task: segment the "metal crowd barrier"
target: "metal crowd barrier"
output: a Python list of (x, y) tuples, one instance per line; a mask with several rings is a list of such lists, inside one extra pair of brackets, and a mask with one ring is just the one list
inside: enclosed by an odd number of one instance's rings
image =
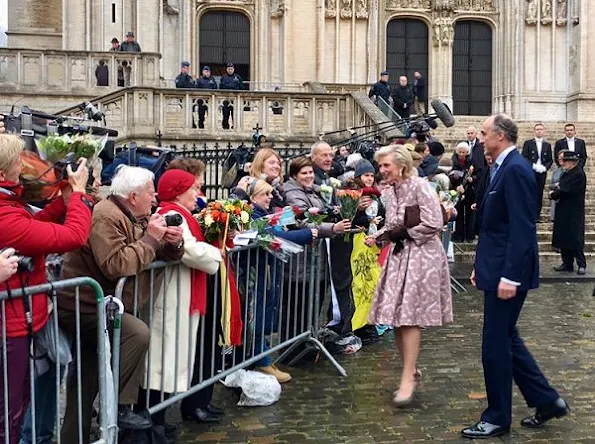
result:
[[(441, 234), (441, 239), (444, 250), (448, 255), (449, 244), (450, 244), (455, 222), (451, 222), (453, 221), (447, 223)], [(466, 287), (462, 284), (455, 278), (451, 274), (450, 280), (451, 288), (454, 292), (458, 294), (462, 292), (466, 292), (467, 291)]]
[[(18, 442), (21, 437), (21, 430), (18, 431), (18, 437), (10, 436), (9, 430), (12, 420), (8, 407), (13, 407), (13, 411), (23, 409), (23, 423), (28, 405), (23, 405), (16, 408), (9, 404), (10, 389), (14, 387), (9, 384), (7, 353), (6, 320), (7, 309), (10, 310), (11, 299), (27, 297), (29, 301), (29, 306), (32, 307), (32, 295), (48, 294), (53, 304), (53, 309), (45, 328), (53, 329), (45, 337), (52, 341), (52, 346), (56, 350), (60, 348), (59, 319), (57, 300), (57, 291), (69, 288), (75, 288), (75, 298), (76, 338), (67, 338), (73, 341), (72, 353), (73, 360), (68, 368), (68, 372), (74, 372), (76, 377), (78, 424), (78, 443), (83, 444), (81, 413), (82, 386), (81, 381), (81, 363), (76, 356), (80, 356), (81, 344), (80, 306), (79, 289), (84, 286), (90, 287), (95, 291), (97, 306), (97, 352), (100, 365), (98, 370), (99, 386), (99, 407), (102, 414), (98, 417), (100, 437), (94, 444), (111, 444), (117, 428), (117, 420), (115, 416), (109, 418), (108, 373), (109, 363), (105, 337), (107, 329), (104, 294), (100, 286), (95, 280), (88, 277), (81, 277), (11, 290), (10, 296), (7, 291), (0, 291), (2, 335), (2, 372), (4, 397), (0, 402), (4, 403), (3, 433), (5, 437), (4, 442), (10, 444)], [(45, 399), (37, 400), (35, 395), (37, 387), (47, 391), (52, 382), (39, 379), (47, 373), (39, 370), (43, 365), (48, 373), (53, 370), (55, 377), (55, 389), (53, 396), (43, 395), (46, 399), (55, 397), (56, 414), (54, 426), (58, 433), (54, 433), (57, 444), (61, 443), (60, 431), (62, 407), (62, 379), (65, 372), (65, 364), (60, 362), (60, 352), (54, 352), (56, 362), (52, 362), (46, 355), (40, 356), (35, 354), (36, 347), (31, 345), (26, 349), (29, 355), (30, 405), (31, 443), (37, 443), (36, 403)], [(41, 331), (36, 334), (35, 344), (40, 336)], [(53, 439), (50, 437), (38, 437), (45, 439)], [(40, 385), (35, 384), (37, 379)]]
[[(291, 255), (283, 261), (257, 246), (237, 247), (226, 252), (222, 265), (216, 275), (208, 278), (207, 313), (196, 320), (198, 325), (183, 320), (181, 316), (190, 316), (187, 302), (182, 305), (181, 274), (185, 267), (179, 263), (154, 262), (138, 276), (120, 278), (113, 298), (123, 300), (127, 289), (134, 294), (132, 306), (125, 307), (126, 311), (143, 320), (154, 333), (154, 326), (161, 324), (162, 331), (159, 349), (153, 344), (157, 339), (152, 335), (146, 362), (144, 388), (159, 391), (160, 403), (150, 406), (149, 413), (153, 414), (166, 408), (241, 369), (252, 366), (268, 356), (274, 363), (296, 353), (295, 360), (312, 348), (325, 355), (343, 377), (348, 375), (317, 338), (321, 305), (321, 293), (324, 289), (325, 278), (322, 273), (325, 267), (322, 252), (323, 242), (313, 247), (304, 247), (304, 252)], [(222, 314), (228, 313), (233, 306), (233, 291), (221, 274), (233, 274), (240, 303), (235, 309), (243, 324), (239, 343), (230, 343), (230, 336), (237, 335), (226, 322), (222, 322)], [(164, 370), (165, 366), (173, 366), (176, 377), (185, 365), (187, 380), (174, 382), (173, 390), (165, 391)], [(114, 383), (117, 388), (121, 352), (118, 329), (114, 330)], [(175, 333), (175, 350), (167, 349), (164, 339), (166, 329), (168, 334)], [(139, 279), (149, 280), (149, 295), (139, 295)], [(161, 374), (158, 389), (150, 381), (155, 366), (160, 367)], [(193, 328), (180, 332), (180, 325), (192, 325), (197, 330), (196, 337), (197, 346), (193, 346)], [(145, 406), (149, 406), (149, 391), (146, 390)], [(154, 316), (157, 302), (161, 318)], [(303, 350), (297, 350), (301, 343), (305, 346)], [(193, 347), (196, 352), (191, 360)]]

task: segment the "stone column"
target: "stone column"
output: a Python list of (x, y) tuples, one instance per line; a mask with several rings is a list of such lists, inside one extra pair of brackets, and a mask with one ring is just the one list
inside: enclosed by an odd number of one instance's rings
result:
[(430, 48), (429, 55), (430, 65), (429, 92), (431, 93), (429, 99), (437, 99), (443, 101), (452, 109), (453, 105), (452, 86), (452, 68), (454, 33), (454, 21), (452, 15), (446, 11), (435, 13), (431, 34), (433, 43)]
[(383, 71), (385, 67), (379, 65), (379, 43), (379, 35), (378, 31), (380, 26), (379, 13), (380, 4), (379, 0), (368, 0), (369, 6), (368, 33), (368, 50), (369, 54), (367, 78), (367, 82), (376, 82), (379, 72)]

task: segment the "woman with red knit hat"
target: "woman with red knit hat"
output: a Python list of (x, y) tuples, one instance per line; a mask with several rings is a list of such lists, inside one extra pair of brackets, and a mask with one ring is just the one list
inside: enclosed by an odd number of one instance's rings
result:
[[(147, 376), (144, 380), (145, 388), (149, 390), (149, 407), (161, 401), (161, 390), (167, 394), (184, 392), (189, 390), (193, 369), (188, 363), (194, 363), (199, 317), (206, 315), (208, 294), (207, 287), (207, 275), (215, 275), (222, 259), (218, 248), (206, 243), (201, 227), (192, 214), (196, 207), (201, 185), (201, 178), (182, 170), (171, 169), (165, 172), (160, 179), (157, 189), (160, 206), (157, 212), (165, 216), (180, 216), (184, 242), (182, 264), (177, 268), (166, 270), (164, 287), (154, 303), (153, 314), (151, 322), (150, 361), (147, 366)], [(153, 426), (165, 426), (165, 409), (153, 415)], [(141, 405), (146, 399), (141, 399)]]

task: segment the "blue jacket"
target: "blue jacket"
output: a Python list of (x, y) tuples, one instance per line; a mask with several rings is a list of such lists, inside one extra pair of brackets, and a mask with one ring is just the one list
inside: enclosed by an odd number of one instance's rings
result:
[(502, 277), (521, 284), (518, 290), (525, 291), (536, 288), (539, 284), (539, 264), (535, 217), (537, 209), (537, 187), (535, 175), (530, 165), (515, 149), (509, 153), (500, 166), (494, 179), (487, 188), (478, 212), (479, 237), (475, 262), (475, 276), (478, 289), (484, 291), (496, 291)]
[(243, 80), (239, 75), (235, 73), (231, 75), (226, 74), (222, 76), (220, 82), (219, 89), (224, 90), (243, 90)]
[(197, 80), (196, 81), (196, 88), (207, 89), (219, 89), (215, 80), (212, 76), (207, 78), (203, 76), (202, 76)]

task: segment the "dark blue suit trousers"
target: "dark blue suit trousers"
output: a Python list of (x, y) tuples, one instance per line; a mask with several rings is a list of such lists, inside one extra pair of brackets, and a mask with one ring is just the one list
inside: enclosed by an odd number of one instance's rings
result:
[(495, 291), (485, 291), (484, 296), (484, 319), (482, 349), (482, 359), (488, 403), (488, 407), (482, 414), (482, 420), (494, 424), (510, 428), (511, 423), (512, 385), (513, 378), (529, 407), (540, 407), (548, 405), (558, 399), (559, 395), (550, 385), (520, 337), (516, 325), (523, 304), (527, 295), (527, 291), (518, 291), (514, 298), (507, 300), (500, 300)]

